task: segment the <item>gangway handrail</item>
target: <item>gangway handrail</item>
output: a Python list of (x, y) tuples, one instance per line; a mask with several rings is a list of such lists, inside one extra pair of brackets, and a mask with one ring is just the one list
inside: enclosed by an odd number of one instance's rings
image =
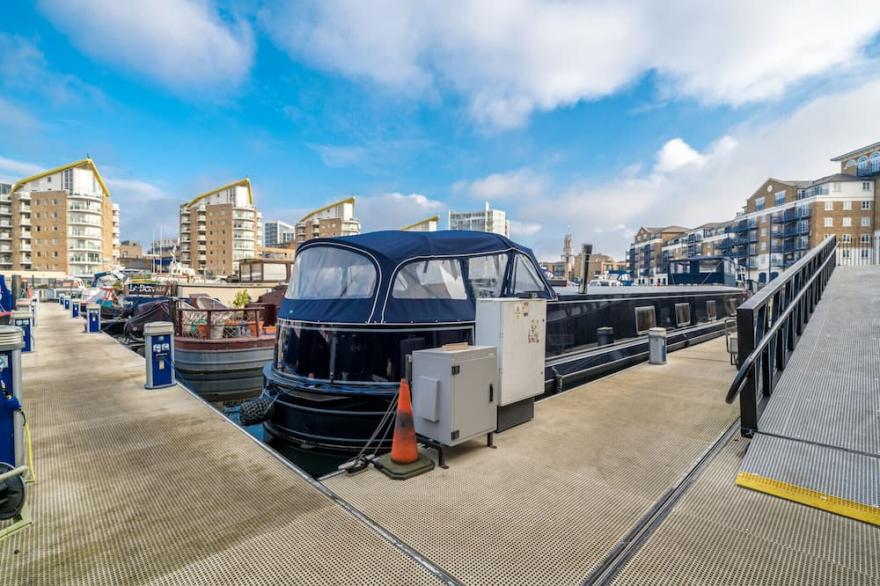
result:
[(737, 308), (737, 325), (739, 369), (724, 399), (729, 403), (740, 397), (742, 435), (750, 438), (758, 429), (758, 421), (775, 386), (778, 376), (785, 368), (789, 357), (794, 350), (836, 265), (836, 239), (833, 234)]

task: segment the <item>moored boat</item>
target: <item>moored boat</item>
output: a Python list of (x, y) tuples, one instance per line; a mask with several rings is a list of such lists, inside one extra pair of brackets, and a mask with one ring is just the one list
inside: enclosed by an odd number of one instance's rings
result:
[[(721, 287), (659, 288), (616, 287), (580, 294), (558, 294), (550, 285), (530, 250), (496, 234), (449, 231), (418, 233), (388, 231), (350, 237), (314, 239), (299, 247), (289, 287), (278, 315), (279, 333), (274, 361), (265, 367), (264, 402), (272, 404), (263, 427), (267, 441), (334, 451), (358, 451), (374, 433), (395, 396), (410, 352), (454, 342), (473, 342), (476, 299), (486, 297), (542, 298), (547, 300), (547, 394), (566, 389), (584, 379), (644, 359), (647, 330), (657, 325), (668, 329), (672, 348), (718, 335), (744, 293), (741, 289)], [(384, 430), (378, 430), (378, 444), (387, 447)]]

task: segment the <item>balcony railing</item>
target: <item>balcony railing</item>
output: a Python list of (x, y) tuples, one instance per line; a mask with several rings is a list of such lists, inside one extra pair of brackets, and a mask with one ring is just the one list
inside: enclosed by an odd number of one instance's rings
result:
[(175, 316), (175, 336), (203, 340), (255, 339), (268, 334), (273, 334), (276, 317), (274, 306), (260, 306), (240, 309), (215, 308), (217, 309), (177, 308)]

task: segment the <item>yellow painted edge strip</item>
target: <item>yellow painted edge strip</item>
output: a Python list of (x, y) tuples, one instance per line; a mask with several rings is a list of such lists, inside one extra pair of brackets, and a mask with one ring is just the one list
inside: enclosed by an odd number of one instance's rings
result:
[(249, 177), (231, 182), (198, 195), (188, 202), (182, 205), (181, 207), (188, 207), (193, 206), (202, 200), (207, 198), (229, 188), (240, 186), (247, 188), (249, 204), (253, 205), (253, 196), (251, 183)]
[(875, 525), (880, 526), (880, 508), (830, 495), (776, 480), (745, 472), (739, 472), (734, 483), (739, 486), (802, 504), (822, 510)]

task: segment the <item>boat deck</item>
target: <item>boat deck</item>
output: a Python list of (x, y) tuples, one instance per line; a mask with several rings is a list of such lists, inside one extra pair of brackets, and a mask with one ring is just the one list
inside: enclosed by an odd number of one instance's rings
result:
[(199, 399), (179, 386), (151, 392), (144, 389), (144, 360), (106, 335), (84, 335), (83, 320), (75, 320), (53, 303), (40, 306), (36, 352), (23, 355), (24, 406), (32, 429), (38, 483), (28, 486), (34, 524), (0, 544), (0, 585), (92, 584), (109, 585), (156, 584), (359, 584), (368, 581), (387, 584), (431, 584), (438, 580), (419, 563), (321, 491)]

